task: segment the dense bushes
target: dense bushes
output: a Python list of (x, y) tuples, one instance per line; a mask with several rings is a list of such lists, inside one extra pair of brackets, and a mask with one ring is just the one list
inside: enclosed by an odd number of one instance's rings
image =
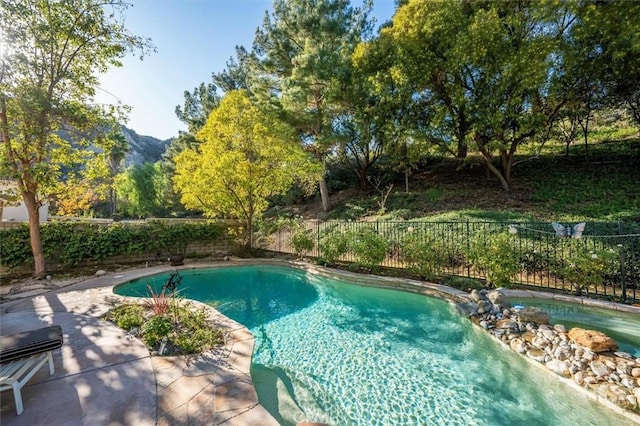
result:
[[(190, 223), (168, 224), (161, 222), (150, 222), (142, 224), (115, 224), (104, 225), (70, 222), (49, 222), (41, 225), (44, 254), (47, 259), (55, 259), (61, 264), (71, 266), (83, 261), (94, 260), (99, 261), (109, 257), (120, 255), (152, 253), (153, 252), (164, 254), (182, 249), (190, 242), (215, 240), (225, 235), (225, 226), (217, 223)], [(33, 260), (30, 246), (29, 229), (26, 225), (0, 231), (0, 261), (2, 265), (11, 268), (32, 264)]]
[(342, 256), (347, 253), (347, 239), (345, 234), (340, 229), (334, 229), (322, 235), (320, 242), (320, 254), (321, 262), (329, 264), (333, 264)]
[(312, 251), (315, 245), (311, 230), (306, 228), (302, 222), (295, 222), (291, 227), (291, 245), (296, 256), (300, 258), (307, 254), (308, 252)]
[(583, 241), (579, 240), (568, 240), (568, 244), (564, 245), (564, 262), (558, 264), (553, 268), (552, 272), (561, 277), (567, 282), (571, 284), (578, 295), (582, 294), (583, 291), (588, 290), (589, 286), (598, 286), (603, 284), (606, 277), (615, 273), (619, 268), (619, 261), (618, 252), (612, 248), (591, 247)]
[(430, 231), (410, 229), (403, 237), (401, 255), (401, 259), (406, 265), (410, 271), (422, 277), (431, 279), (434, 278), (440, 268), (446, 265), (451, 256), (451, 249), (433, 234)]
[(370, 227), (363, 227), (359, 229), (354, 229), (347, 232), (346, 237), (347, 242), (350, 252), (354, 255), (356, 262), (370, 270), (376, 268), (384, 261), (391, 246), (391, 242)]
[(478, 270), (484, 272), (488, 285), (494, 285), (497, 287), (509, 287), (516, 275), (520, 270), (519, 258), (513, 246), (514, 240), (513, 236), (505, 232), (497, 232), (495, 233), (479, 233), (473, 236), (470, 243), (468, 257), (471, 263)]
[[(557, 237), (542, 228), (520, 233), (515, 228), (492, 223), (402, 223), (378, 225), (364, 222), (333, 222), (321, 229), (318, 247), (320, 264), (334, 264), (339, 261), (354, 262), (350, 268), (357, 269), (361, 265), (371, 270), (383, 264), (404, 268), (423, 278), (433, 279), (438, 275), (465, 275), (485, 278), (487, 285), (498, 287), (508, 287), (514, 283), (534, 281), (546, 285), (572, 290), (576, 292), (593, 291), (596, 287), (620, 282), (621, 272), (630, 287), (635, 280), (630, 274), (637, 270), (638, 257), (615, 239), (608, 240), (578, 239)], [(625, 259), (623, 269), (620, 263), (621, 256)], [(634, 247), (633, 241), (629, 241), (630, 247)]]

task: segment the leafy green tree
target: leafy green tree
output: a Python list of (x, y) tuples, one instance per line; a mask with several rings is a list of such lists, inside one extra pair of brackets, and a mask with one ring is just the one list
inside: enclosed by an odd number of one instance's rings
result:
[(575, 9), (577, 21), (571, 30), (569, 57), (572, 63), (582, 71), (588, 70), (591, 83), (602, 87), (611, 107), (625, 106), (640, 129), (640, 31), (640, 3), (621, 0), (610, 0), (608, 1), (587, 1), (577, 2)]
[[(400, 97), (397, 92), (397, 86), (386, 76), (382, 76), (377, 72), (382, 63), (375, 64), (358, 62), (360, 47), (354, 54), (353, 61), (355, 65), (349, 74), (349, 80), (342, 92), (341, 102), (343, 112), (335, 121), (334, 127), (339, 135), (339, 157), (346, 166), (355, 172), (359, 179), (361, 189), (366, 190), (369, 184), (371, 171), (385, 153), (390, 154), (392, 146), (402, 140), (403, 108)], [(399, 158), (387, 156), (391, 167), (396, 168)]]
[[(289, 124), (296, 130), (305, 149), (312, 153), (326, 168), (326, 158), (339, 141), (334, 128), (334, 120), (342, 114), (339, 99), (346, 83), (351, 64), (350, 57), (359, 42), (368, 29), (367, 14), (371, 6), (369, 1), (361, 8), (353, 8), (348, 0), (309, 1), (305, 0), (275, 0), (272, 12), (265, 15), (262, 27), (257, 30), (254, 42), (254, 52), (257, 59), (252, 92), (263, 104), (274, 107)], [(319, 180), (323, 209), (328, 212), (331, 208), (327, 184), (324, 175)]]
[[(184, 149), (193, 148), (199, 143), (195, 135), (205, 124), (209, 115), (219, 104), (222, 98), (218, 92), (218, 88), (225, 92), (242, 89), (249, 90), (251, 54), (242, 46), (237, 46), (236, 51), (236, 58), (230, 58), (226, 63), (226, 67), (221, 73), (212, 73), (212, 83), (202, 83), (191, 92), (184, 91), (184, 106), (176, 106), (175, 112), (178, 118), (188, 126), (188, 132), (182, 132), (175, 138), (171, 142), (164, 154), (161, 164), (162, 169), (171, 181), (175, 173), (175, 159)], [(167, 193), (165, 199), (171, 203), (171, 212), (178, 213), (184, 209), (179, 202), (180, 197), (170, 184), (166, 189)]]
[[(367, 179), (368, 170), (384, 155), (386, 162), (386, 167), (397, 172), (403, 172), (405, 179), (405, 191), (409, 192), (409, 178), (413, 168), (425, 149), (425, 134), (419, 130), (429, 124), (430, 120), (423, 117), (425, 111), (415, 104), (415, 94), (410, 87), (397, 79), (399, 74), (390, 72), (399, 61), (397, 46), (389, 36), (380, 35), (377, 39), (360, 43), (352, 56), (354, 68), (349, 86), (345, 96), (348, 109), (353, 111), (353, 119), (360, 134), (369, 134), (371, 138), (347, 138), (344, 147), (354, 152), (351, 160), (363, 171), (358, 173), (363, 186), (363, 179)], [(356, 162), (356, 154), (362, 159)]]
[(145, 163), (128, 168), (125, 172), (118, 175), (115, 183), (117, 195), (120, 201), (118, 210), (126, 216), (139, 217), (163, 217), (168, 213), (167, 204), (164, 197), (166, 193), (166, 188), (170, 183), (162, 170), (159, 162), (157, 163)]
[(234, 90), (245, 90), (249, 92), (251, 89), (251, 75), (252, 65), (256, 58), (242, 46), (236, 46), (236, 58), (230, 58), (226, 63), (226, 67), (221, 73), (212, 73), (212, 81), (225, 93)]
[[(392, 26), (382, 30), (381, 37), (390, 37), (397, 48), (398, 63), (390, 69), (399, 84), (405, 85), (413, 94), (413, 99), (422, 103), (427, 113), (416, 115), (425, 118), (431, 127), (425, 127), (427, 138), (444, 147), (455, 142), (457, 146), (456, 155), (462, 158), (466, 153), (468, 142), (472, 139), (489, 169), (507, 192), (511, 190), (511, 170), (517, 148), (544, 130), (555, 117), (562, 105), (562, 101), (547, 95), (559, 41), (570, 26), (571, 17), (564, 2), (432, 2), (408, 1), (397, 10)], [(496, 156), (499, 164), (493, 164)]]
[[(474, 141), (488, 168), (499, 181), (506, 192), (511, 190), (511, 174), (514, 157), (518, 147), (542, 132), (555, 117), (564, 102), (546, 94), (550, 83), (554, 55), (558, 50), (559, 41), (571, 22), (563, 11), (564, 3), (542, 2), (525, 3), (507, 2), (495, 2), (476, 11), (466, 35), (468, 45), (477, 47), (471, 50), (470, 64), (475, 69), (476, 76), (471, 96), (475, 113)], [(499, 165), (493, 164), (494, 155), (499, 159)]]
[(458, 158), (466, 158), (473, 122), (471, 101), (468, 95), (469, 84), (473, 84), (473, 70), (468, 59), (468, 47), (462, 48), (463, 38), (472, 16), (469, 6), (463, 2), (424, 2), (410, 1), (398, 9), (393, 19), (393, 25), (382, 29), (379, 39), (364, 47), (377, 62), (381, 53), (388, 52), (394, 57), (394, 61), (385, 65), (389, 73), (404, 93), (404, 98), (409, 110), (407, 118), (415, 130), (421, 132), (430, 143), (438, 146), (444, 151)]
[(107, 136), (107, 144), (105, 148), (108, 156), (107, 158), (108, 164), (107, 186), (109, 207), (109, 215), (112, 216), (117, 212), (117, 193), (115, 189), (115, 177), (121, 172), (123, 163), (126, 155), (129, 151), (129, 145), (122, 131), (112, 131)]
[(59, 187), (58, 193), (56, 194), (55, 209), (57, 215), (62, 216), (71, 216), (78, 217), (91, 215), (91, 211), (94, 204), (99, 200), (100, 196), (99, 192), (95, 188), (94, 182), (88, 179), (84, 179), (74, 176), (69, 176)]
[[(194, 135), (205, 125), (208, 115), (220, 104), (221, 96), (218, 92), (218, 88), (215, 83), (205, 83), (203, 82), (191, 92), (187, 91), (184, 92), (184, 101), (183, 106), (176, 106), (175, 110), (176, 116), (189, 127), (187, 132), (180, 132), (178, 136), (171, 141), (162, 157), (161, 164), (162, 171), (166, 174), (170, 182), (175, 173), (175, 159), (184, 149), (191, 148), (199, 144)], [(184, 209), (180, 204), (179, 200), (180, 196), (174, 190), (172, 185), (167, 185), (166, 190), (165, 199), (170, 205), (170, 210), (174, 213)]]
[(86, 142), (73, 145), (57, 136), (57, 132), (66, 127), (80, 131), (95, 130), (105, 123), (106, 118), (113, 117), (115, 110), (97, 106), (91, 102), (98, 84), (98, 75), (112, 66), (121, 66), (120, 58), (132, 50), (150, 48), (149, 41), (135, 36), (126, 30), (120, 17), (128, 5), (121, 0), (68, 0), (63, 2), (48, 0), (3, 0), (0, 9), (0, 32), (3, 46), (0, 67), (0, 166), (3, 174), (13, 179), (28, 211), (30, 233), (36, 276), (45, 275), (45, 262), (39, 225), (39, 207), (55, 190), (66, 166), (84, 163), (82, 148)]
[(203, 81), (199, 86), (194, 88), (193, 92), (184, 91), (184, 106), (176, 106), (175, 113), (180, 120), (188, 126), (188, 131), (193, 134), (197, 133), (204, 125), (211, 111), (217, 107), (221, 98), (217, 91), (216, 85), (212, 83), (206, 84)]
[(214, 110), (197, 136), (202, 142), (194, 148), (185, 149), (176, 159), (176, 172), (174, 179), (175, 187), (182, 195), (182, 202), (188, 208), (203, 210), (206, 216), (239, 219), (247, 231), (249, 248), (253, 245), (253, 226), (256, 220), (268, 207), (268, 197), (284, 193), (297, 181), (307, 186), (318, 177), (319, 166), (295, 142), (295, 136), (291, 128), (276, 118), (258, 109), (251, 101), (245, 91), (231, 91), (224, 97), (219, 106)]
[(585, 152), (588, 156), (588, 138), (591, 121), (594, 112), (606, 105), (607, 94), (603, 79), (603, 65), (601, 61), (601, 48), (598, 44), (593, 30), (585, 28), (585, 17), (590, 13), (586, 11), (595, 5), (591, 2), (576, 2), (571, 4), (567, 11), (569, 15), (569, 29), (560, 40), (560, 44), (556, 55), (557, 59), (554, 65), (550, 88), (550, 95), (562, 100), (564, 104), (553, 122), (560, 131), (561, 137), (565, 142), (565, 154), (569, 155), (569, 146), (577, 136), (579, 130), (581, 130), (585, 147)]
[[(170, 183), (172, 181), (176, 169), (175, 160), (180, 153), (185, 149), (196, 147), (199, 143), (192, 133), (181, 131), (177, 137), (173, 138), (171, 142), (163, 154), (159, 164), (163, 174)], [(180, 195), (174, 190), (174, 186), (171, 183), (165, 188), (166, 193), (164, 197), (168, 209), (172, 215), (183, 215), (187, 213), (184, 206), (180, 202)]]

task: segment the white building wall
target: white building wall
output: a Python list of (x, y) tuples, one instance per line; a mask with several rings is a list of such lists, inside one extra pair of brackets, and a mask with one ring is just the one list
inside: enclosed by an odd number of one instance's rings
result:
[[(28, 211), (23, 201), (15, 202), (15, 205), (5, 206), (0, 205), (0, 220), (3, 222), (28, 222)], [(46, 222), (48, 219), (48, 204), (41, 206), (39, 210), (40, 222)], [(0, 193), (5, 193), (12, 187), (13, 183), (7, 180), (0, 180)]]
[[(2, 216), (1, 220), (4, 222), (8, 221), (13, 222), (28, 222), (28, 214), (27, 209), (23, 202), (21, 202), (16, 206), (6, 206), (2, 208)], [(46, 222), (48, 219), (48, 205), (42, 205), (39, 210), (40, 222)]]

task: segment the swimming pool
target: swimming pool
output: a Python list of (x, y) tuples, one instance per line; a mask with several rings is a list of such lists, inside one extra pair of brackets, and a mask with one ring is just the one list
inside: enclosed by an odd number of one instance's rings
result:
[[(595, 404), (508, 350), (502, 348), (463, 318), (446, 301), (411, 293), (356, 285), (290, 268), (267, 266), (235, 267), (182, 271), (181, 295), (214, 305), (221, 312), (246, 326), (256, 338), (252, 364), (252, 378), (262, 405), (282, 424), (288, 425), (305, 420), (334, 424), (401, 425), (443, 424), (450, 425), (575, 425), (622, 425), (630, 422)], [(117, 287), (115, 293), (132, 296), (145, 295), (147, 282), (158, 288), (167, 280), (166, 275), (145, 278)]]

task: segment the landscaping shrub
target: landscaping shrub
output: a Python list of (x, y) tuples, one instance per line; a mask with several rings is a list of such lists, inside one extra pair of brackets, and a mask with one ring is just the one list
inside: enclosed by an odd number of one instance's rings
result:
[(336, 228), (324, 234), (323, 234), (320, 240), (320, 256), (323, 262), (329, 264), (333, 264), (343, 255), (347, 253), (347, 239), (344, 233)]
[(359, 229), (355, 229), (347, 231), (346, 236), (348, 250), (355, 256), (357, 262), (366, 268), (373, 269), (380, 265), (384, 260), (391, 246), (391, 242), (370, 227), (365, 226)]
[(225, 342), (222, 331), (216, 328), (208, 322), (207, 311), (203, 309), (195, 309), (191, 303), (182, 303), (178, 298), (171, 296), (167, 305), (168, 309), (159, 315), (153, 313), (151, 306), (147, 304), (124, 304), (116, 307), (106, 314), (104, 318), (114, 323), (119, 327), (130, 332), (135, 328), (139, 328), (139, 336), (149, 348), (154, 349), (166, 338), (166, 347), (169, 355), (198, 353)]
[(33, 265), (33, 257), (30, 244), (29, 230), (27, 224), (23, 224), (18, 227), (0, 230), (0, 264), (7, 267), (12, 268), (18, 267), (24, 265)]
[(619, 267), (618, 262), (618, 252), (612, 248), (590, 247), (585, 240), (567, 239), (564, 245), (564, 260), (561, 264), (557, 265), (554, 272), (561, 277), (575, 289), (577, 296), (590, 286), (597, 286), (603, 284), (606, 276), (615, 274)]
[(520, 271), (520, 260), (513, 246), (513, 238), (508, 232), (482, 232), (475, 235), (470, 242), (468, 257), (475, 268), (481, 271), (485, 271), (487, 284), (494, 285), (498, 287), (509, 287), (516, 274)]
[(433, 279), (440, 267), (448, 265), (450, 257), (450, 251), (441, 239), (436, 238), (432, 233), (422, 230), (415, 230), (411, 229), (404, 235), (400, 257), (400, 260), (405, 263), (410, 271), (424, 278)]
[(470, 292), (474, 289), (479, 290), (484, 289), (485, 285), (483, 281), (477, 279), (457, 276), (445, 276), (442, 281), (441, 284), (451, 287)]
[(129, 331), (135, 327), (138, 327), (142, 325), (145, 319), (144, 317), (145, 311), (144, 307), (138, 304), (133, 304), (124, 304), (116, 307), (109, 312), (105, 317), (105, 319), (113, 322), (120, 328)]
[(188, 354), (201, 352), (216, 345), (224, 343), (223, 332), (207, 324), (207, 311), (204, 309), (195, 309), (191, 303), (185, 304), (175, 304), (172, 308), (172, 313), (174, 317), (175, 327), (169, 338), (172, 343), (176, 346), (180, 353)]
[(153, 347), (160, 342), (161, 342), (164, 337), (168, 337), (169, 333), (174, 329), (174, 325), (170, 318), (162, 315), (157, 315), (150, 318), (142, 325), (141, 330), (142, 336), (147, 345)]
[(150, 284), (147, 284), (147, 290), (150, 298), (146, 303), (149, 308), (156, 315), (164, 315), (168, 311), (170, 307), (170, 303), (173, 299), (172, 294), (167, 294), (166, 290), (164, 287), (158, 292), (154, 291)]
[(297, 257), (302, 257), (308, 253), (308, 252), (312, 251), (315, 245), (311, 230), (306, 228), (303, 222), (295, 222), (291, 227), (291, 238), (290, 242), (294, 252)]

